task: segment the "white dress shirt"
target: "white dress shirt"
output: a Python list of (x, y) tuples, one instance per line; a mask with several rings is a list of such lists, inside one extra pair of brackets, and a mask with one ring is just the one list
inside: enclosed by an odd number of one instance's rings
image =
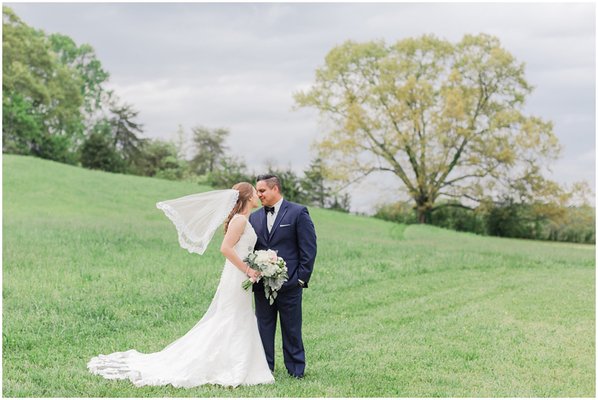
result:
[(271, 213), (267, 213), (267, 224), (268, 232), (270, 233), (279, 211), (283, 201), (283, 197), (273, 206), (275, 210), (273, 214)]

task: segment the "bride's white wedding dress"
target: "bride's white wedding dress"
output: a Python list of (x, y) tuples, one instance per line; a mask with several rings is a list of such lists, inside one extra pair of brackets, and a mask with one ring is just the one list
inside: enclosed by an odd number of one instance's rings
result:
[[(87, 366), (92, 373), (100, 375), (108, 379), (128, 379), (137, 386), (170, 384), (175, 387), (193, 387), (205, 384), (216, 384), (226, 386), (252, 385), (274, 383), (274, 378), (268, 366), (259, 333), (256, 319), (252, 304), (252, 291), (242, 290), (242, 283), (247, 277), (227, 259), (215, 296), (205, 315), (191, 330), (159, 352), (146, 354), (131, 350), (93, 357)], [(257, 236), (248, 220), (244, 231), (234, 248), (242, 260), (254, 247)], [(232, 218), (246, 218), (238, 214)]]

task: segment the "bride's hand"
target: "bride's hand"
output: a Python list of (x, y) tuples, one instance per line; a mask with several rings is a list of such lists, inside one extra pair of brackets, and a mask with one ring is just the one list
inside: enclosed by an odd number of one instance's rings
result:
[(259, 279), (260, 273), (260, 272), (253, 269), (249, 268), (247, 274), (247, 275), (251, 280), (256, 281)]

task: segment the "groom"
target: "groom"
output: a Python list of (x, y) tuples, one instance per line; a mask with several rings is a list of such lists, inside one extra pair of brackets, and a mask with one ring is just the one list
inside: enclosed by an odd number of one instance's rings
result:
[(280, 179), (274, 175), (259, 175), (257, 179), (256, 188), (263, 207), (252, 214), (249, 219), (258, 236), (254, 250), (276, 250), (278, 255), (286, 261), (289, 279), (279, 291), (277, 297), (271, 306), (264, 294), (263, 282), (261, 281), (254, 285), (255, 305), (259, 331), (270, 369), (274, 371), (274, 342), (278, 315), (280, 316), (284, 361), (289, 374), (297, 378), (302, 378), (305, 371), (305, 353), (301, 335), (302, 317), (302, 297), (303, 289), (308, 287), (308, 283), (312, 273), (317, 250), (315, 229), (306, 207), (287, 201), (282, 196)]

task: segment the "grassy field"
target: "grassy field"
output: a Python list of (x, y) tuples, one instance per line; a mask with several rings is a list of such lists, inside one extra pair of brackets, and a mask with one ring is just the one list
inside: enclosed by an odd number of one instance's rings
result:
[(191, 255), (179, 247), (174, 227), (155, 206), (155, 202), (203, 190), (192, 184), (91, 171), (33, 158), (3, 155), (3, 396), (10, 397), (595, 397), (595, 246), (491, 238), (453, 232), (427, 226), (402, 226), (378, 220), (316, 209), (310, 210), (318, 232), (319, 250), (314, 275), (304, 295), (304, 339), (308, 364), (305, 379), (298, 381), (286, 376), (280, 350), (277, 354), (274, 385), (230, 389), (212, 386), (178, 390), (170, 386), (136, 388), (127, 381), (108, 381), (87, 372), (86, 363), (92, 356), (134, 348), (144, 352), (156, 352), (185, 333), (205, 312), (215, 291), (224, 261), (217, 246), (222, 236), (219, 232), (204, 256)]

